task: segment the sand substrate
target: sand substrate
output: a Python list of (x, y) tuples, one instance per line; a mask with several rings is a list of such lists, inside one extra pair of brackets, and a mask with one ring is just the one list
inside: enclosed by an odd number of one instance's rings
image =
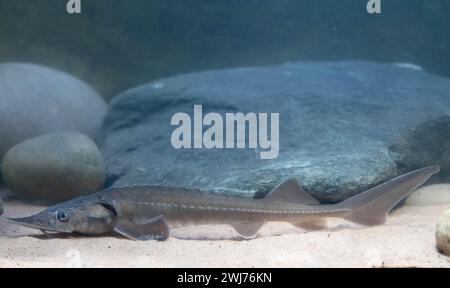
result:
[(370, 227), (361, 227), (339, 220), (330, 221), (328, 230), (308, 232), (302, 231), (286, 223), (270, 223), (263, 228), (258, 238), (246, 241), (235, 240), (236, 233), (228, 226), (199, 226), (174, 230), (172, 234), (178, 238), (171, 237), (167, 242), (137, 242), (111, 235), (103, 237), (63, 236), (47, 236), (38, 231), (6, 223), (4, 218), (27, 216), (44, 208), (24, 203), (12, 198), (5, 200), (5, 214), (0, 217), (0, 267), (450, 267), (450, 258), (438, 253), (435, 247), (435, 226), (440, 215), (450, 205), (418, 206), (404, 206), (392, 212), (385, 225)]

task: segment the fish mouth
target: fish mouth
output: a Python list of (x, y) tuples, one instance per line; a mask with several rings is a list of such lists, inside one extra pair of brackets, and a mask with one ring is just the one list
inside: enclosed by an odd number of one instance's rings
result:
[(6, 222), (13, 224), (20, 225), (29, 228), (36, 229), (47, 232), (53, 232), (68, 233), (71, 231), (67, 231), (63, 229), (59, 229), (48, 227), (47, 225), (39, 224), (33, 216), (29, 216), (31, 217), (15, 218), (8, 218), (7, 217)]

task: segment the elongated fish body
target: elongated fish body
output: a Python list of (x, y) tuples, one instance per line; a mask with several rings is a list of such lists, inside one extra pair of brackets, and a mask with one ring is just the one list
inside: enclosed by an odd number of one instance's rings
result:
[(266, 199), (257, 199), (222, 195), (195, 190), (163, 187), (144, 187), (113, 188), (100, 193), (105, 201), (115, 207), (118, 215), (132, 215), (135, 221), (141, 222), (152, 217), (163, 215), (172, 228), (189, 225), (218, 224), (227, 224), (239, 222), (244, 220), (251, 221), (263, 220), (268, 221), (277, 221), (294, 222), (302, 218), (329, 217), (339, 217), (351, 209), (335, 207), (337, 205), (307, 205), (299, 203), (291, 203)]
[(78, 198), (53, 206), (34, 216), (16, 219), (8, 219), (12, 222), (41, 230), (92, 235), (97, 235), (113, 231), (136, 240), (164, 240), (169, 238), (169, 229), (188, 225), (211, 224), (230, 224), (243, 238), (253, 238), (267, 221), (279, 221), (288, 222), (299, 227), (314, 229), (322, 227), (326, 218), (339, 217), (364, 225), (375, 225), (384, 223), (387, 214), (395, 205), (439, 171), (439, 166), (430, 166), (401, 176), (337, 204), (323, 205), (304, 191), (295, 179), (288, 180), (280, 185), (262, 199), (257, 199), (223, 195), (204, 192), (198, 190), (155, 186), (111, 188), (88, 196)]

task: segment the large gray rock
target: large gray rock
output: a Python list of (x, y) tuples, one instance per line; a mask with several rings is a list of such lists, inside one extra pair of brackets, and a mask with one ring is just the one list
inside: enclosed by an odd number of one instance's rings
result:
[[(107, 180), (109, 185), (153, 184), (201, 188), (218, 192), (264, 194), (289, 177), (298, 177), (308, 192), (324, 201), (340, 201), (401, 173), (433, 163), (444, 164), (443, 171), (448, 173), (448, 159), (441, 159), (446, 152), (439, 150), (448, 140), (446, 128), (450, 122), (450, 80), (426, 73), (414, 66), (351, 62), (329, 63), (299, 62), (264, 68), (244, 68), (194, 73), (160, 80), (126, 91), (113, 100), (104, 122), (105, 136), (102, 149), (107, 165)], [(179, 112), (192, 113), (194, 104), (202, 104), (205, 112), (280, 112), (280, 155), (275, 160), (260, 160), (258, 151), (232, 149), (210, 150), (204, 149), (176, 150), (170, 145), (171, 134), (176, 127), (170, 125), (172, 114)], [(430, 141), (432, 136), (432, 145), (422, 145), (422, 141)]]
[(106, 104), (97, 92), (81, 81), (65, 73), (34, 64), (16, 63), (6, 63), (0, 65), (0, 160), (7, 150), (16, 144), (31, 137), (54, 132), (67, 131), (78, 131), (92, 138), (96, 137), (106, 110)]
[(53, 133), (32, 138), (18, 144), (10, 149), (4, 157), (1, 168), (6, 186), (12, 191), (26, 197), (44, 202), (57, 202), (81, 195), (95, 192), (103, 187), (105, 175), (102, 157), (95, 143), (85, 135), (74, 132), (66, 133)]

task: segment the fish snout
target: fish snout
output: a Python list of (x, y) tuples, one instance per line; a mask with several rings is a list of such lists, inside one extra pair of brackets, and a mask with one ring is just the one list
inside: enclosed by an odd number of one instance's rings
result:
[(30, 228), (43, 230), (47, 231), (64, 232), (71, 232), (63, 227), (57, 227), (56, 215), (51, 214), (47, 213), (41, 213), (35, 215), (26, 217), (18, 218), (8, 218), (5, 220), (9, 223), (19, 225)]

